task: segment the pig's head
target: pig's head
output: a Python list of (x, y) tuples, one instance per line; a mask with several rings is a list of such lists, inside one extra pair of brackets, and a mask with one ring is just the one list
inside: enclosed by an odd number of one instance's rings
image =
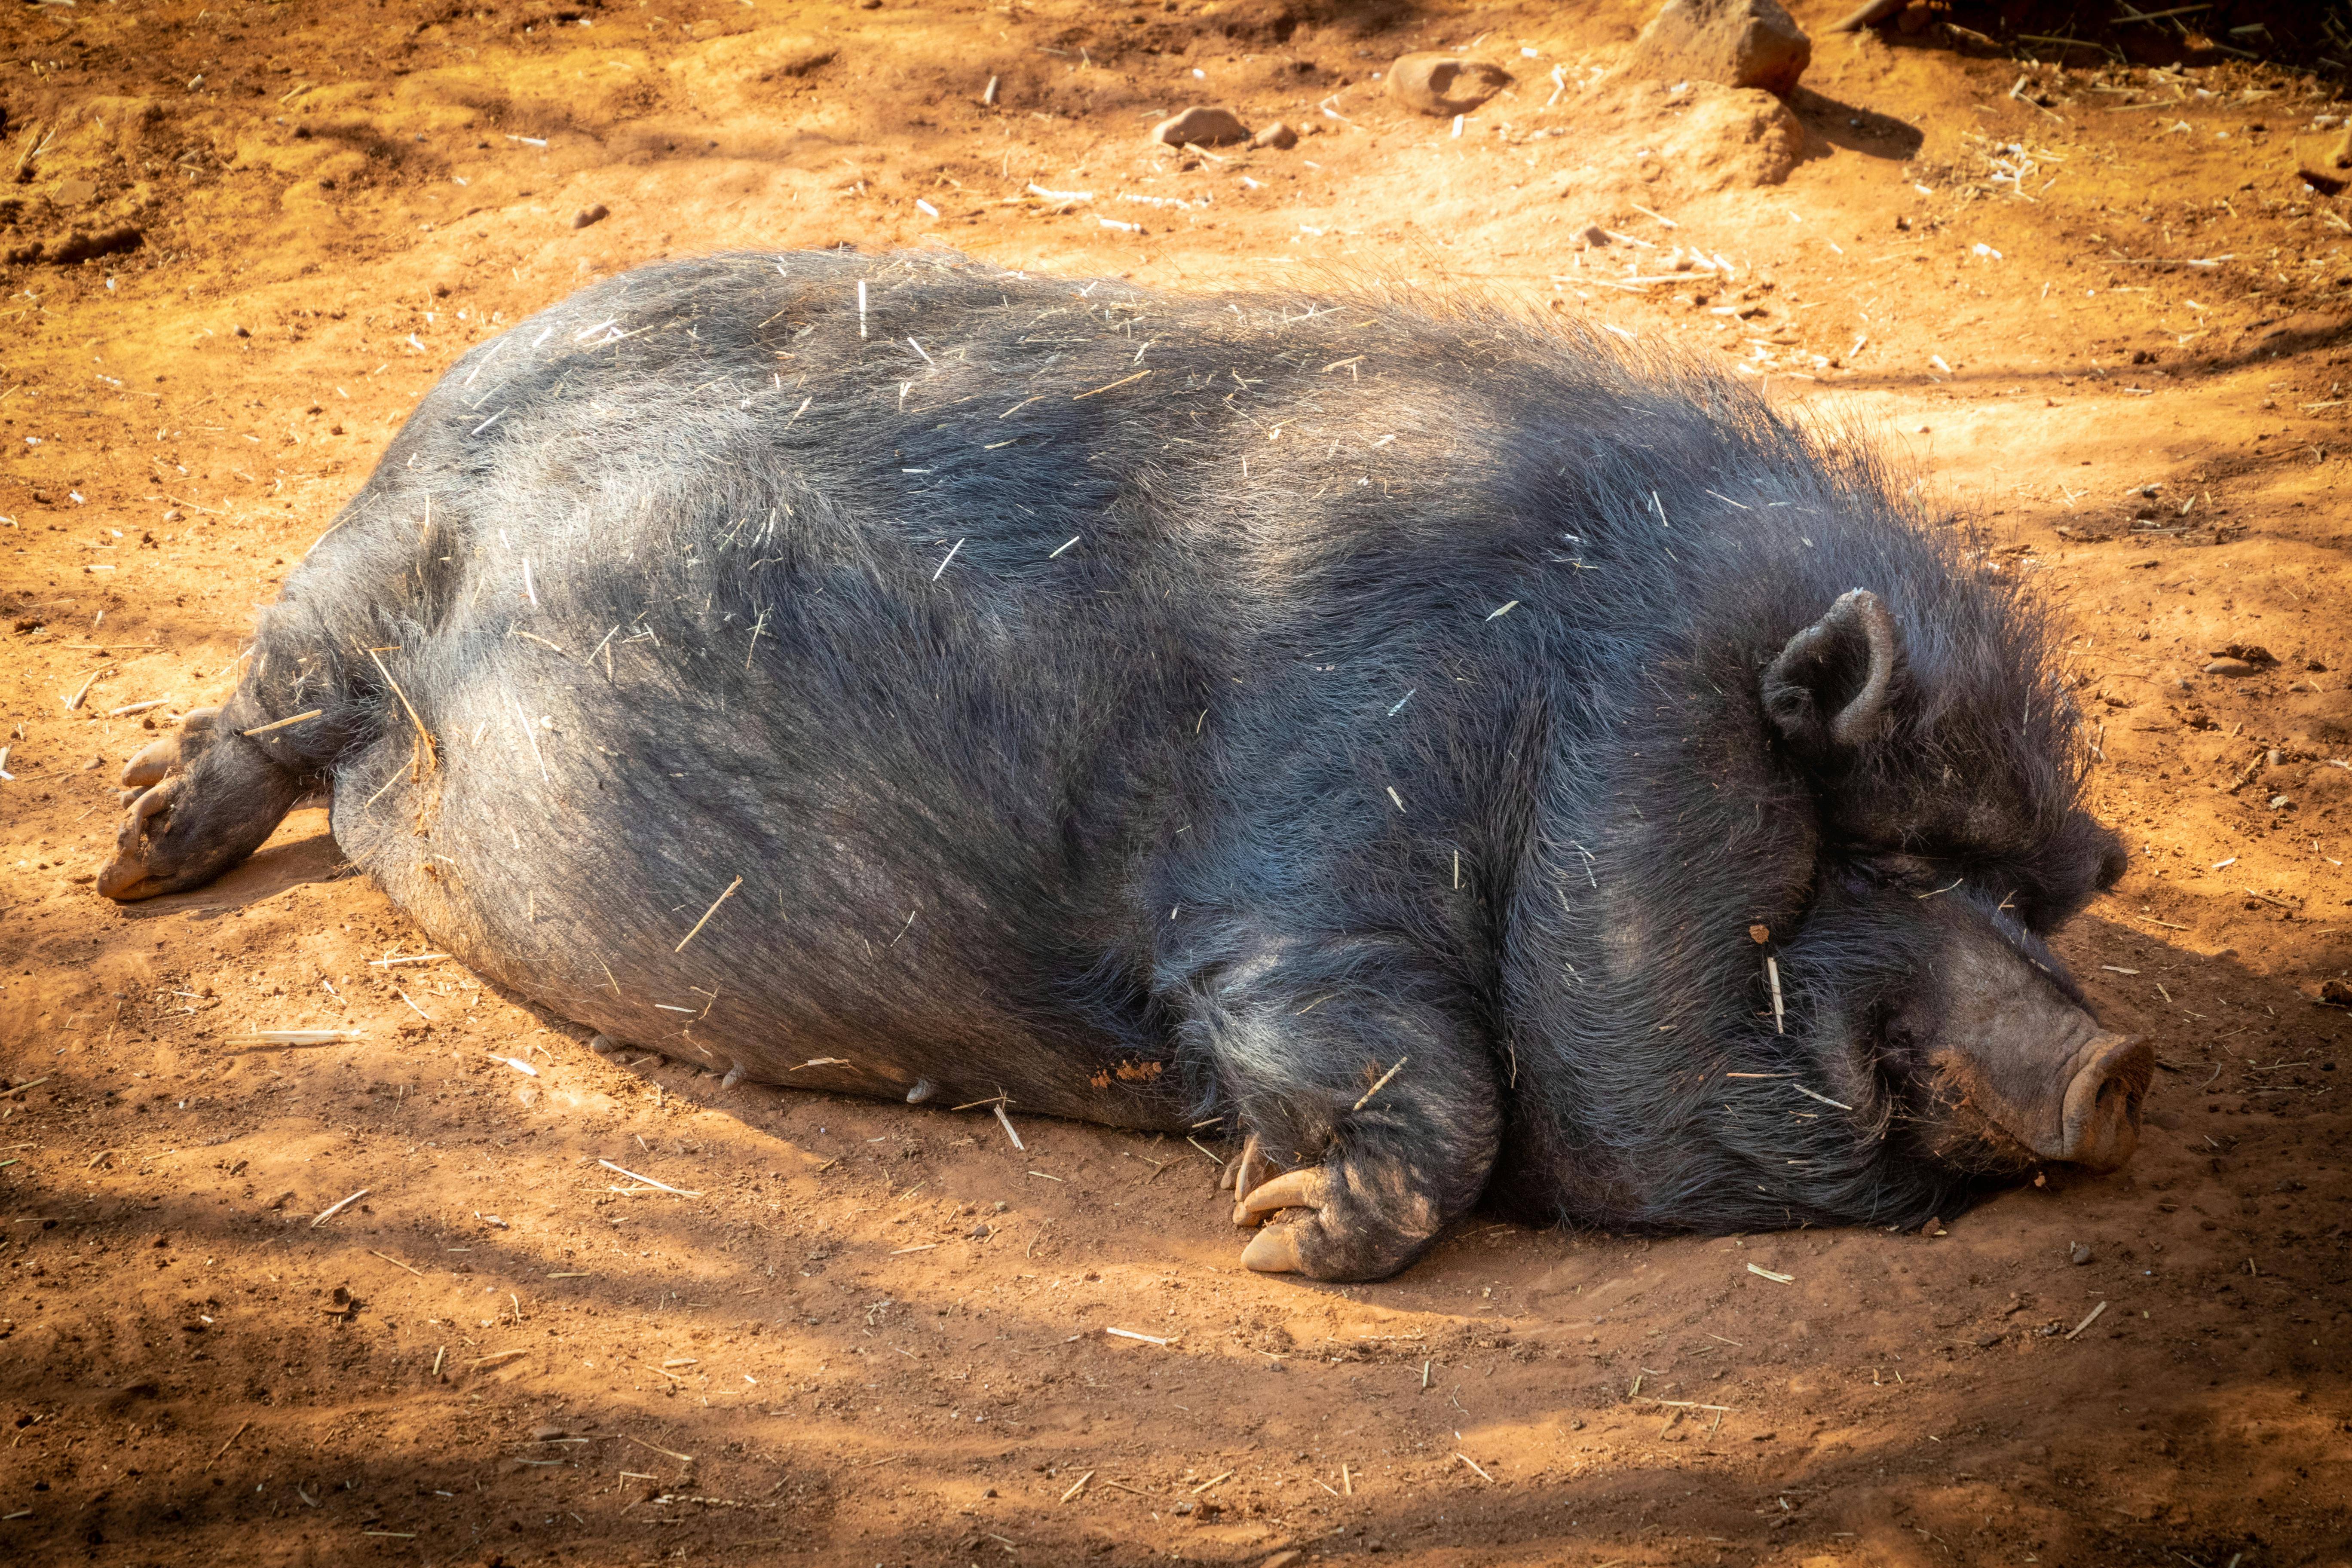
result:
[(2042, 939), (2124, 872), (2122, 844), (2078, 805), (2081, 763), (2071, 708), (2032, 658), (2020, 658), (2016, 619), (1924, 607), (1907, 630), (1876, 595), (1857, 588), (1794, 636), (1761, 672), (1759, 696), (1782, 764), (1797, 771), (1814, 802), (1818, 836), (1802, 915), (1776, 949), (1786, 997), (1810, 1038), (1808, 1056), (1895, 1162), (1923, 1163), (1954, 1179), (2001, 1179), (2049, 1161), (2113, 1170), (2132, 1154), (2154, 1058), (2147, 1044), (2105, 1029)]

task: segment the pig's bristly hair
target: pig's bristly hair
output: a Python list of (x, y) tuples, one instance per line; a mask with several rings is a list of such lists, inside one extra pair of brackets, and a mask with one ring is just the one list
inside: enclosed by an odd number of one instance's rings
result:
[[(285, 735), (291, 761), (333, 776), (343, 846), (443, 942), (560, 1014), (616, 1037), (773, 1081), (899, 1094), (920, 1078), (958, 1101), (1003, 1091), (1024, 1109), (1171, 1128), (1223, 1116), (1305, 1161), (1337, 1139), (1429, 1184), (1434, 1226), (1484, 1190), (1519, 1213), (1607, 1225), (1725, 1226), (1951, 1214), (1972, 1173), (1921, 1157), (1905, 1130), (1922, 1111), (1857, 1017), (1925, 962), (1896, 931), (1807, 931), (1809, 903), (1847, 836), (1888, 833), (2055, 918), (2084, 893), (2070, 834), (2082, 764), (2043, 619), (1958, 531), (1934, 525), (1857, 441), (1824, 442), (1695, 361), (1481, 307), (1442, 314), (1370, 296), (1165, 298), (1112, 283), (1037, 279), (940, 256), (755, 255), (667, 264), (603, 282), (469, 353), (417, 410), (370, 482), (269, 610), (239, 713), (327, 712)], [(1900, 626), (1905, 661), (1894, 724), (1827, 784), (1794, 763), (1759, 707), (1759, 669), (1851, 587), (1877, 594)], [(1753, 924), (1771, 928), (1790, 1030), (1776, 1036)]]

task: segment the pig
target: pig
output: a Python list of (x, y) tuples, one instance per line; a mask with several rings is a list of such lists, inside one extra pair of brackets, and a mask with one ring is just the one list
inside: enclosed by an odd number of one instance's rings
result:
[(1695, 360), (1482, 304), (1429, 308), (1375, 294), (1181, 296), (1012, 272), (951, 255), (826, 252), (677, 260), (605, 279), (463, 355), (265, 611), (235, 694), (126, 767), (135, 795), (99, 890), (129, 900), (198, 886), (252, 852), (304, 790), (329, 789), (337, 843), (441, 948), (579, 1029), (756, 1082), (1220, 1137), (1246, 1267), (1335, 1281), (1391, 1277), (1475, 1206), (1525, 1223), (1654, 1231), (1924, 1223), (2055, 1163), (2112, 1170), (2132, 1152), (2152, 1050), (2102, 1026), (2047, 940), (2126, 865), (2081, 799), (2088, 759), (2046, 611), (1858, 440), (1823, 437)]

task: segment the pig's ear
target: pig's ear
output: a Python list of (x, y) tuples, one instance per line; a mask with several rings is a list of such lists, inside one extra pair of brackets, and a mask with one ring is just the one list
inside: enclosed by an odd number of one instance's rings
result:
[(1891, 719), (1903, 658), (1900, 631), (1877, 595), (1858, 587), (1840, 596), (1820, 621), (1794, 635), (1763, 673), (1760, 689), (1766, 713), (1786, 740), (1801, 753), (1819, 756), (1839, 748), (1858, 748), (1883, 733)]

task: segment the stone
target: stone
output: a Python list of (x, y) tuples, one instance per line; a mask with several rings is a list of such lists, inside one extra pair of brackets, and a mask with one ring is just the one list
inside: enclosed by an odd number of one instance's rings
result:
[(1811, 57), (1811, 40), (1778, 0), (1666, 0), (1633, 45), (1622, 68), (1627, 74), (1669, 81), (1696, 79), (1738, 88), (1758, 88), (1784, 97), (1795, 89)]
[(2202, 667), (2202, 673), (2225, 677), (2241, 678), (2260, 673), (2260, 667), (2250, 661), (2239, 658), (2224, 657), (2214, 658)]
[(609, 210), (604, 204), (598, 203), (576, 212), (572, 220), (572, 226), (575, 229), (585, 228), (609, 216)]
[(1215, 146), (1250, 141), (1252, 132), (1232, 110), (1221, 108), (1195, 104), (1154, 126), (1149, 138), (1152, 142), (1172, 146), (1185, 145)]
[(1473, 111), (1513, 81), (1509, 73), (1490, 63), (1441, 51), (1423, 51), (1397, 58), (1387, 74), (1389, 93), (1410, 110), (1431, 116), (1450, 117)]
[(2070, 1262), (2076, 1266), (2086, 1266), (2094, 1260), (2093, 1249), (2085, 1244), (2076, 1243), (2070, 1249), (2069, 1257)]
[(1654, 158), (1638, 162), (1635, 167), (1661, 169), (1677, 190), (1693, 193), (1767, 186), (1782, 184), (1802, 158), (1806, 134), (1801, 122), (1777, 96), (1759, 89), (1731, 89), (1709, 82), (1695, 84), (1685, 110), (1670, 119), (1647, 138)]
[(1252, 136), (1250, 143), (1253, 147), (1286, 150), (1297, 146), (1299, 134), (1284, 122), (1276, 121), (1262, 128)]

